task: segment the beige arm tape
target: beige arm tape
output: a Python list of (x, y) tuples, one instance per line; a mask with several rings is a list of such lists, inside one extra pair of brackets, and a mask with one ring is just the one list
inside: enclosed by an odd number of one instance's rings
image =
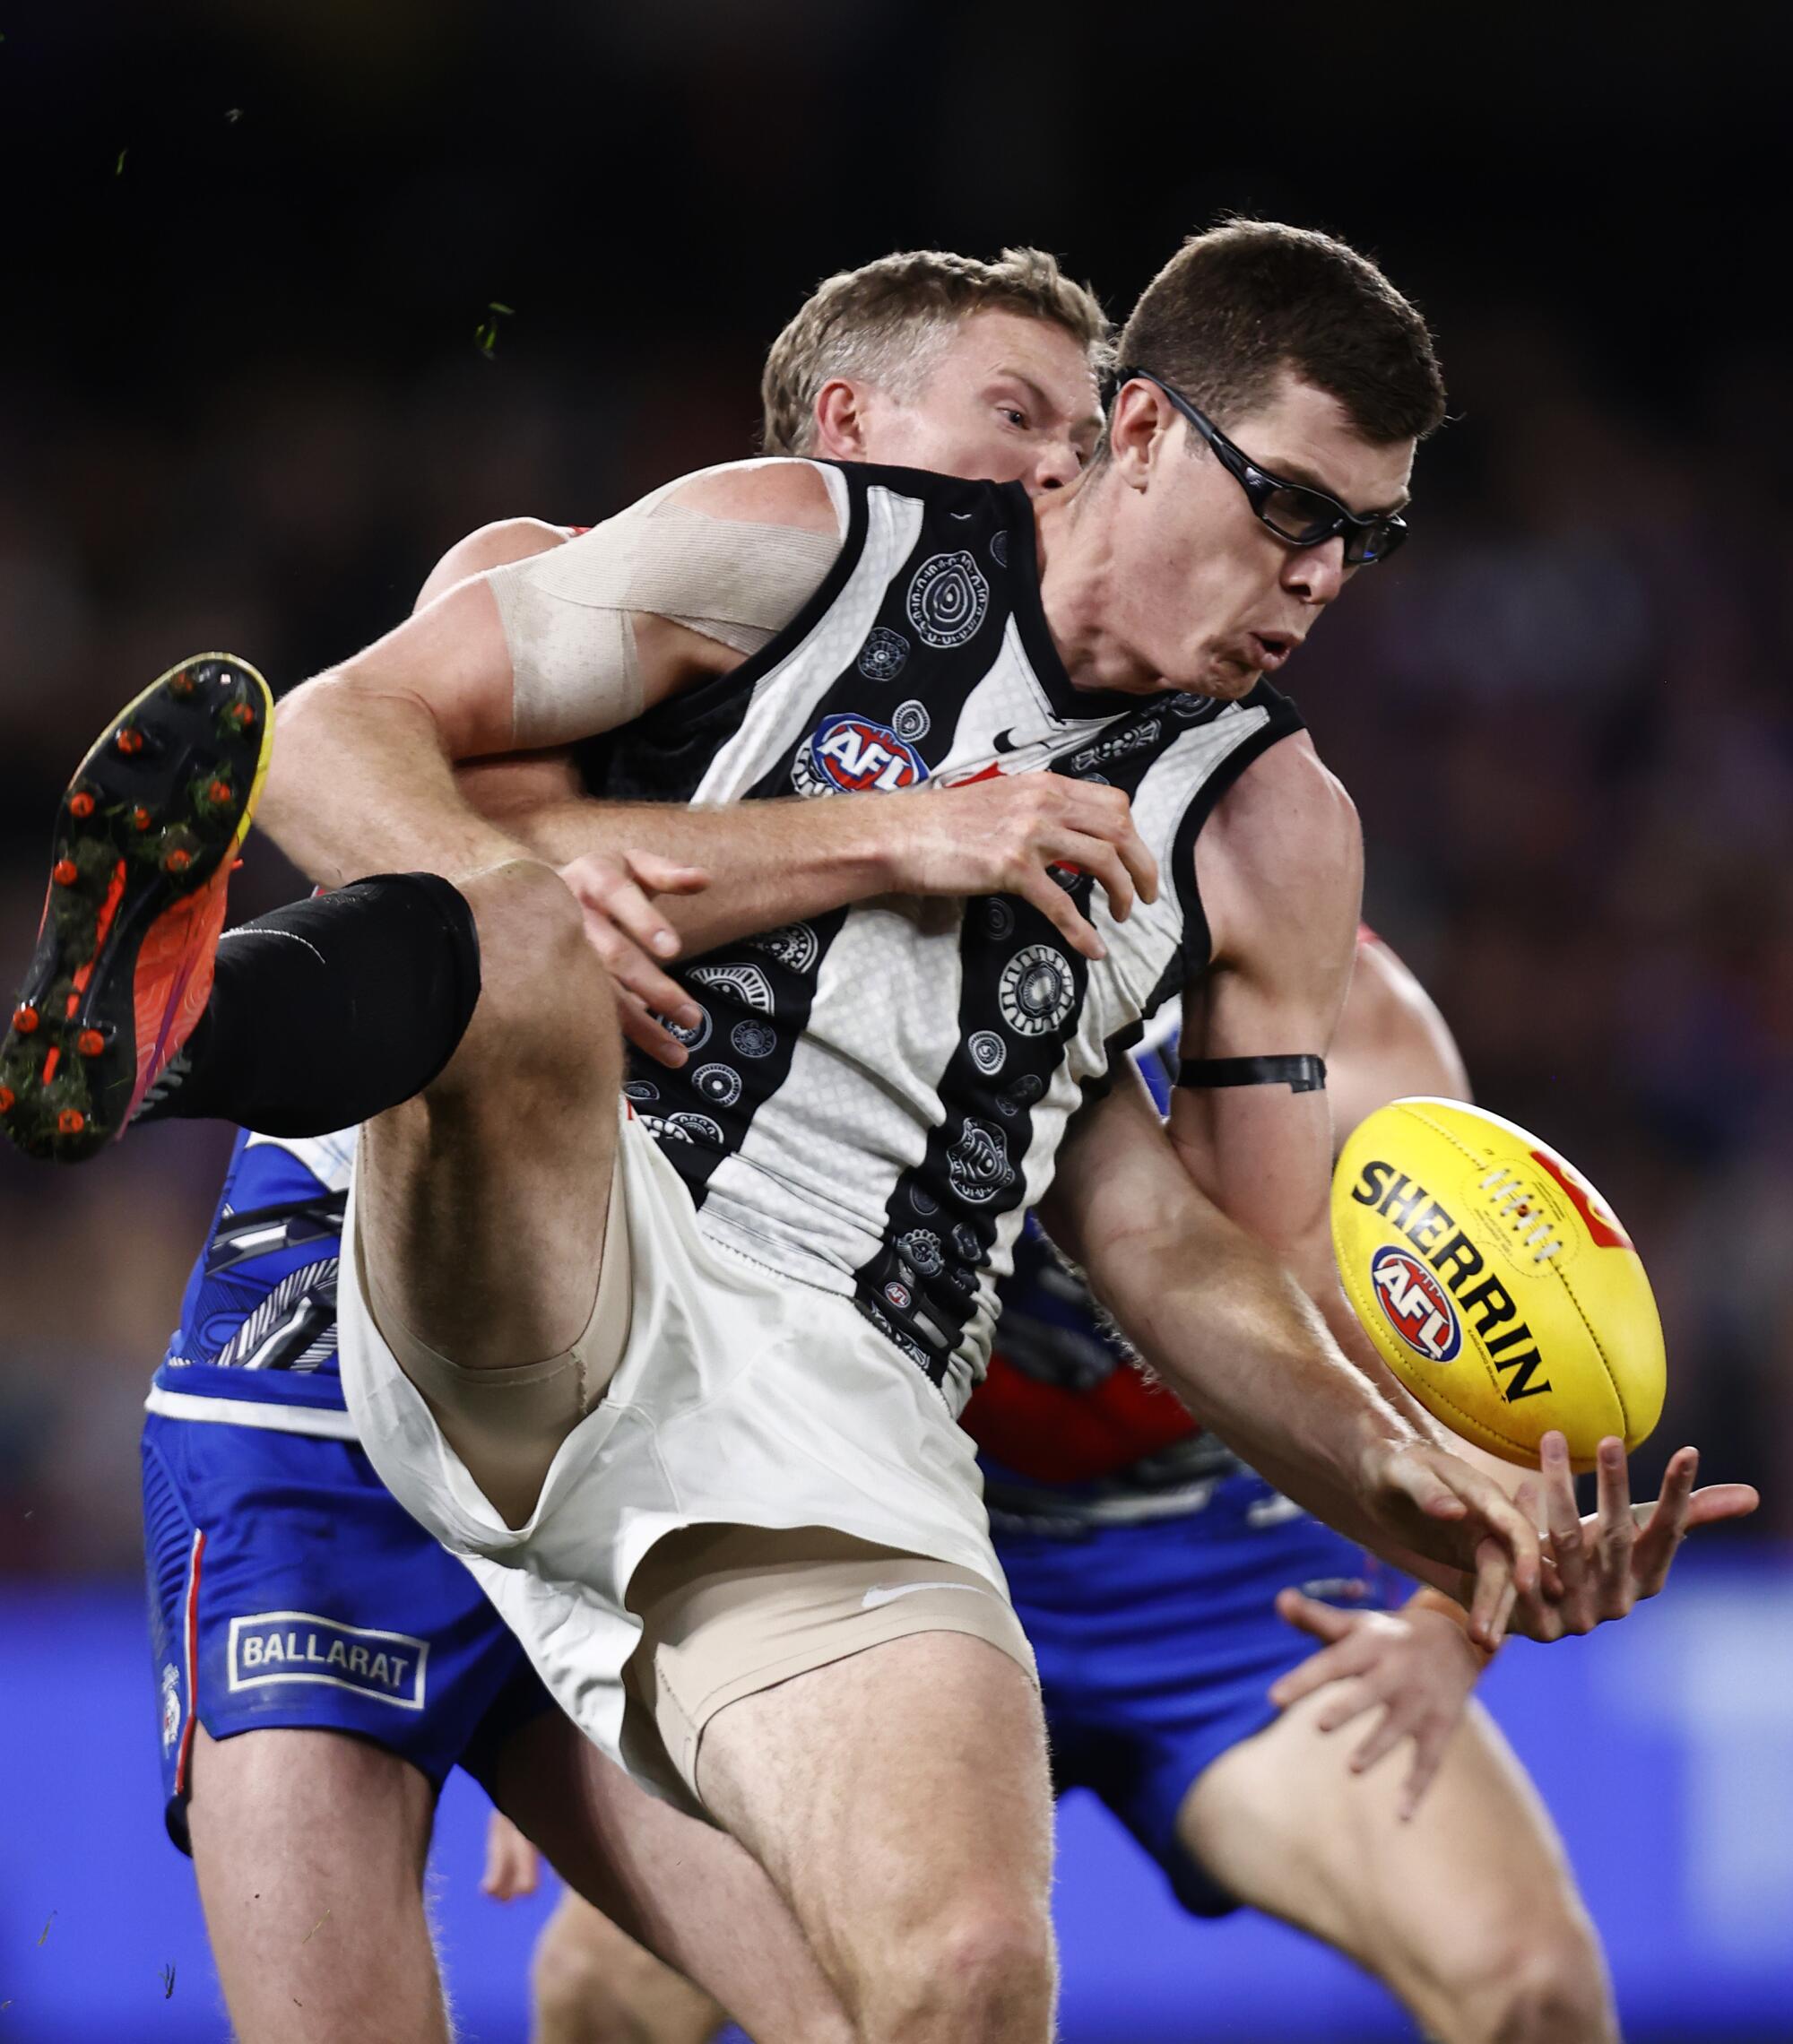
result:
[(565, 743), (615, 728), (640, 714), (643, 697), (631, 613), (656, 614), (750, 655), (793, 619), (823, 580), (840, 550), (841, 539), (777, 524), (714, 518), (678, 505), (650, 498), (559, 547), (489, 572), (514, 670), (512, 744), (522, 749)]

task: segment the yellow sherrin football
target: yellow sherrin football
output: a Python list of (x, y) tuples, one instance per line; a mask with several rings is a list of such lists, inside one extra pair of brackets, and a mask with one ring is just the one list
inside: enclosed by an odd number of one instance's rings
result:
[(1443, 1425), (1509, 1461), (1537, 1464), (1542, 1434), (1561, 1428), (1577, 1468), (1591, 1467), (1601, 1436), (1617, 1434), (1633, 1449), (1650, 1433), (1659, 1416), (1667, 1382), (1662, 1331), (1650, 1282), (1631, 1242), (1598, 1192), (1558, 1155), (1522, 1129), (1477, 1106), (1439, 1099), (1410, 1097), (1382, 1107), (1353, 1131), (1339, 1156), (1331, 1192), (1332, 1238), (1346, 1293), (1368, 1337), (1398, 1376)]

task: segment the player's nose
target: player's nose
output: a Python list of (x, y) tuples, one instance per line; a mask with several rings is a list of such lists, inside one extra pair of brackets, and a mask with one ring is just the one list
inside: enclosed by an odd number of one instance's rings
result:
[(1053, 439), (1044, 444), (1034, 468), (1030, 493), (1036, 495), (1067, 487), (1078, 478), (1081, 466), (1076, 448), (1069, 439)]
[(1347, 576), (1344, 562), (1344, 538), (1337, 534), (1317, 546), (1290, 550), (1286, 560), (1282, 579), (1284, 586), (1305, 603), (1324, 604), (1337, 598)]

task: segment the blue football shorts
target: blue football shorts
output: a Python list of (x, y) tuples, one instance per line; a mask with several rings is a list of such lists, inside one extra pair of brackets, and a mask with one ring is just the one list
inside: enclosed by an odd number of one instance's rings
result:
[(1176, 1819), (1190, 1788), (1217, 1757), (1276, 1719), (1267, 1689), (1320, 1646), (1276, 1615), (1275, 1595), (1290, 1585), (1338, 1605), (1387, 1609), (1405, 1600), (1412, 1586), (1352, 1543), (1286, 1503), (1254, 1474), (1225, 1477), (1201, 1510), (1146, 1523), (1100, 1524), (1073, 1534), (998, 1533), (996, 1543), (1018, 1612), (1036, 1653), (1058, 1790), (1084, 1787), (1099, 1796), (1163, 1869), (1182, 1905), (1200, 1916), (1222, 1916), (1239, 1906), (1181, 1847)]
[(167, 1824), (175, 1844), (190, 1851), (186, 1822), (195, 1719), (216, 1740), (266, 1727), (327, 1729), (368, 1739), (415, 1765), (437, 1788), (457, 1763), (484, 1783), (506, 1737), (551, 1703), (523, 1651), (464, 1567), (415, 1523), (385, 1489), (359, 1445), (294, 1433), (147, 1415), (141, 1443), (150, 1616)]

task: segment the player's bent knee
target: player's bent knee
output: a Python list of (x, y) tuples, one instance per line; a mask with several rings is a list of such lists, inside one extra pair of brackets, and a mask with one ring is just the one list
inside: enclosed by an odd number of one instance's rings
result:
[(1579, 1910), (1550, 1924), (1516, 1927), (1511, 1936), (1487, 1943), (1467, 1977), (1457, 1979), (1448, 1998), (1465, 2014), (1464, 2044), (1607, 2044), (1617, 2038), (1605, 1963), (1591, 1927)]
[(1532, 1944), (1517, 1959), (1502, 1992), (1503, 2005), (1492, 2034), (1493, 2044), (1606, 2044), (1616, 2035), (1603, 1959), (1591, 1934), (1580, 1937), (1565, 1927), (1561, 1934)]
[(608, 977), (585, 934), (582, 910), (552, 869), (533, 861), (519, 860), (487, 870), (459, 883), (474, 913), (481, 947), (481, 999), (468, 1036), (487, 1043), (502, 1036), (507, 1072), (527, 1071), (536, 1061), (565, 1077), (569, 1057), (588, 1050), (586, 1036), (614, 1037), (617, 1032)]
[(977, 1898), (957, 1897), (956, 1909), (923, 1932), (896, 1941), (881, 1988), (867, 1996), (859, 2032), (869, 2044), (954, 2044), (962, 2039), (1044, 2040), (1049, 2035), (1056, 1982), (1056, 1961), (1049, 1913), (1009, 1896), (992, 1894)]

